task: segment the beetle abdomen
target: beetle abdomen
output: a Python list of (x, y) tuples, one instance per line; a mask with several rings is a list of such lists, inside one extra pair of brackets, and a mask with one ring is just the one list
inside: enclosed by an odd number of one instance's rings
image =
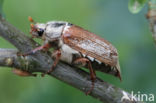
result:
[[(117, 70), (115, 66), (111, 66), (107, 64), (105, 64), (105, 63), (98, 60), (93, 57), (89, 56), (86, 55), (81, 53), (82, 57), (89, 59), (92, 65), (93, 69), (94, 69), (98, 71), (104, 72), (105, 73), (110, 74), (117, 77), (121, 78), (119, 72), (121, 72)], [(87, 68), (87, 65), (86, 66)]]
[(81, 53), (82, 55), (82, 57), (84, 57), (88, 59), (92, 62), (98, 62), (96, 63), (101, 64), (103, 63), (93, 57), (89, 56), (86, 55)]

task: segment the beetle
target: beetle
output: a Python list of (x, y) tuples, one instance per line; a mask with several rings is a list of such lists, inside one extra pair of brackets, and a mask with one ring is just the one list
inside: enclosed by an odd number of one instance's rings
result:
[(37, 23), (30, 17), (29, 16), (29, 20), (31, 23), (31, 28), (30, 33), (33, 37), (42, 39), (44, 42), (43, 46), (38, 47), (31, 51), (22, 55), (26, 56), (36, 52), (39, 50), (46, 49), (48, 49), (47, 50), (52, 47), (54, 47), (54, 51), (51, 56), (55, 59), (53, 64), (51, 68), (47, 72), (42, 75), (47, 74), (53, 71), (59, 61), (60, 60), (69, 64), (74, 65), (80, 65), (89, 69), (90, 73), (90, 77), (92, 82), (91, 89), (85, 93), (87, 94), (91, 93), (94, 87), (94, 83), (96, 78), (95, 70), (96, 70), (113, 75), (121, 79), (120, 73), (120, 67), (118, 58), (118, 54), (117, 50), (111, 43), (104, 39), (80, 27), (70, 23), (63, 21), (50, 21), (46, 23)]

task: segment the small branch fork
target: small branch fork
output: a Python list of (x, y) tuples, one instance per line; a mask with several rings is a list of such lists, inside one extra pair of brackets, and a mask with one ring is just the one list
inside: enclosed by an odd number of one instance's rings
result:
[[(4, 49), (0, 48), (0, 66), (4, 66), (8, 67), (21, 69), (21, 70), (30, 72), (31, 73), (36, 72), (40, 72), (44, 73), (50, 69), (52, 64), (53, 64), (53, 61), (50, 55), (41, 51), (39, 51), (34, 54), (25, 57), (17, 55), (19, 51), (23, 53), (25, 53), (32, 50), (38, 46), (38, 44), (34, 41), (28, 37), (22, 32), (17, 29), (0, 17), (0, 36), (1, 36), (15, 46), (18, 50), (14, 49)], [(86, 93), (86, 89), (89, 89), (92, 82), (91, 82), (89, 73), (75, 67), (73, 67), (63, 63), (59, 63), (53, 71), (53, 72), (49, 74), (49, 75), (54, 77), (78, 89)], [(106, 82), (105, 82), (98, 78), (96, 78), (94, 88), (92, 92), (89, 95), (103, 102), (104, 103), (142, 103), (131, 99), (132, 98), (130, 94), (125, 91)], [(122, 98), (125, 97), (127, 98)]]

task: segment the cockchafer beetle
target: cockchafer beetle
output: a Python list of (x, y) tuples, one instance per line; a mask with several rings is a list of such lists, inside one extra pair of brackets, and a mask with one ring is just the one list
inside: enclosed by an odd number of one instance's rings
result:
[(121, 80), (120, 71), (120, 67), (118, 59), (118, 53), (116, 49), (112, 44), (96, 35), (80, 27), (64, 21), (51, 21), (44, 24), (45, 23), (37, 23), (30, 17), (29, 16), (29, 20), (31, 23), (31, 28), (30, 32), (32, 36), (33, 37), (40, 38), (44, 41), (44, 45), (41, 46), (27, 53), (23, 54), (25, 56), (34, 53), (39, 50), (46, 49), (48, 50), (50, 47), (54, 47), (55, 51), (52, 53), (52, 57), (55, 58), (54, 62), (50, 70), (45, 73), (46, 74), (47, 74), (53, 71), (59, 61), (60, 60), (72, 65), (80, 65), (89, 69), (90, 73), (90, 77), (92, 81), (92, 85), (90, 90), (85, 93), (88, 94), (93, 90), (96, 77), (95, 70), (96, 70), (107, 73), (113, 75), (117, 77)]

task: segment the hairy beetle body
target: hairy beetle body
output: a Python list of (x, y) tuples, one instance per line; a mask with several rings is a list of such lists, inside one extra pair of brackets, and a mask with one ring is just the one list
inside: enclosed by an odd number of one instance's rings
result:
[[(45, 23), (47, 24), (38, 23), (32, 24), (31, 27), (31, 31), (30, 31), (33, 37), (35, 37), (42, 38), (44, 41), (44, 45), (35, 49), (32, 51), (33, 53), (39, 50), (46, 48), (54, 47), (55, 49), (56, 50), (52, 53), (52, 57), (56, 59), (55, 60), (53, 65), (51, 69), (47, 73), (51, 72), (53, 69), (57, 64), (59, 60), (61, 60), (69, 64), (74, 65), (80, 65), (88, 68), (90, 71), (92, 83), (92, 87), (90, 91), (87, 92), (88, 95), (94, 87), (95, 76), (95, 70), (98, 70), (102, 72), (108, 73), (115, 76), (120, 78), (121, 80), (120, 73), (120, 67), (118, 59), (118, 53), (116, 49), (112, 44), (96, 35), (80, 27), (67, 22), (61, 21), (52, 21), (50, 22)], [(32, 22), (32, 18), (30, 21)]]

